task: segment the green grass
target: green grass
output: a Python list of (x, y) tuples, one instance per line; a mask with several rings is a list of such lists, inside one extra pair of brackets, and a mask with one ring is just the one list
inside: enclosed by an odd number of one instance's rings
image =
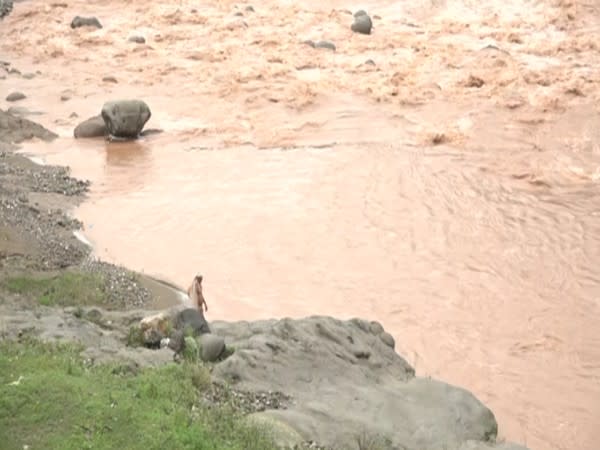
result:
[(161, 368), (136, 371), (126, 370), (122, 367), (106, 365), (88, 367), (79, 356), (79, 349), (71, 345), (46, 344), (31, 340), (23, 342), (0, 341), (0, 443), (4, 450), (22, 450), (26, 444), (32, 449), (108, 449), (149, 450), (153, 449), (236, 450), (270, 450), (275, 448), (264, 432), (245, 423), (237, 412), (224, 407), (206, 409), (198, 400), (200, 391), (210, 385), (210, 375), (199, 365), (173, 364)]
[(26, 296), (36, 300), (42, 305), (51, 306), (75, 306), (98, 305), (103, 304), (105, 299), (104, 288), (104, 281), (101, 276), (87, 273), (65, 272), (58, 275), (42, 277), (22, 276), (8, 278), (1, 283), (8, 291)]

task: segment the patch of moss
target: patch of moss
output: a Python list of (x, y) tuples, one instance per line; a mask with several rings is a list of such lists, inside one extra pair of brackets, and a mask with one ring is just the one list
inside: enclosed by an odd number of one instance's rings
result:
[(100, 275), (67, 271), (58, 275), (37, 277), (38, 276), (22, 276), (10, 277), (2, 282), (3, 287), (10, 292), (20, 294), (26, 297), (37, 300), (40, 304), (48, 306), (76, 306), (99, 305), (105, 304), (104, 281)]
[(140, 347), (144, 345), (144, 339), (143, 332), (139, 326), (131, 326), (127, 335), (126, 340), (126, 345), (132, 347)]
[(190, 336), (186, 336), (184, 339), (184, 345), (182, 354), (185, 361), (192, 362), (197, 362), (199, 358), (200, 353), (200, 349), (198, 343), (196, 339)]

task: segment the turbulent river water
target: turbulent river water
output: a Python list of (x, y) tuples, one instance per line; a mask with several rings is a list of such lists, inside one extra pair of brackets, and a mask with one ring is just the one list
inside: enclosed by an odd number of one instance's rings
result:
[[(600, 3), (593, 1), (375, 1), (356, 4), (341, 2), (240, 1), (151, 3), (139, 1), (32, 0), (16, 3), (13, 13), (0, 23), (0, 57), (31, 76), (8, 72), (0, 81), (1, 107), (17, 106), (41, 113), (30, 117), (61, 135), (53, 144), (28, 143), (23, 150), (49, 163), (70, 165), (74, 176), (92, 180), (90, 198), (75, 211), (99, 257), (187, 286), (196, 272), (202, 272), (210, 319), (234, 320), (319, 314), (379, 320), (396, 338), (398, 351), (423, 374), (469, 388), (496, 413), (502, 437), (526, 444), (534, 450), (597, 450), (600, 436)], [(129, 144), (72, 139), (74, 125), (99, 111), (105, 100), (140, 97), (154, 112), (147, 126), (165, 131)], [(375, 19), (372, 36), (351, 33), (351, 12), (364, 7)], [(103, 29), (68, 27), (74, 15), (96, 15)], [(338, 50), (313, 49), (302, 42), (307, 39), (334, 41)], [(4, 102), (5, 95), (18, 89), (28, 96), (17, 104)], [(145, 36), (145, 45), (127, 41), (130, 35)]]

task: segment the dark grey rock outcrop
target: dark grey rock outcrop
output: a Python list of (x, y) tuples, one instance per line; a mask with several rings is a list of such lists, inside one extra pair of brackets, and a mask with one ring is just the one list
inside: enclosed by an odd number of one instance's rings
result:
[(131, 139), (138, 138), (146, 123), (151, 118), (151, 113), (150, 109), (146, 103), (140, 100), (122, 100), (118, 101), (113, 101), (105, 103), (101, 111), (101, 115), (106, 125), (109, 135), (116, 138)]
[(251, 391), (280, 390), (293, 397), (293, 404), (283, 410), (270, 410), (263, 413), (293, 429), (305, 440), (313, 440), (327, 447), (355, 449), (358, 436), (363, 429), (390, 442), (389, 448), (426, 448), (430, 450), (456, 450), (470, 443), (488, 445), (494, 450), (498, 425), (492, 412), (468, 391), (436, 380), (416, 377), (413, 368), (392, 349), (393, 340), (378, 323), (357, 319), (342, 321), (327, 317), (316, 316), (297, 320), (291, 319), (228, 323), (211, 322), (213, 333), (224, 336), (227, 347), (234, 346), (235, 353), (216, 365), (212, 376), (239, 389)]
[[(285, 408), (265, 403), (253, 417), (275, 430), (279, 441), (295, 445), (301, 442), (313, 441), (326, 448), (358, 449), (357, 442), (361, 435), (387, 444), (382, 449), (472, 450), (528, 450), (516, 444), (496, 443), (497, 425), (494, 414), (472, 394), (464, 389), (427, 378), (416, 377), (413, 368), (381, 338), (387, 334), (380, 324), (358, 319), (341, 321), (330, 317), (315, 316), (296, 320), (289, 319), (248, 322), (210, 322), (214, 339), (204, 332), (198, 339), (200, 356), (208, 340), (214, 340), (216, 354), (220, 351), (222, 339), (226, 348), (234, 349), (227, 358), (213, 365), (212, 375), (216, 385), (230, 384), (235, 390), (251, 397), (273, 392), (285, 394)], [(78, 341), (85, 349), (82, 355), (94, 363), (114, 361), (131, 363), (141, 367), (167, 364), (173, 361), (173, 351), (168, 348), (150, 349), (142, 347), (131, 347), (124, 344), (129, 327), (149, 313), (144, 311), (102, 311), (102, 316), (109, 329), (98, 326), (98, 320), (90, 321), (88, 311), (78, 312), (77, 308), (42, 308), (40, 314), (28, 309), (11, 310), (10, 305), (0, 305), (0, 311), (9, 337), (23, 329), (35, 329), (35, 335), (45, 340)], [(180, 317), (180, 323), (198, 323), (198, 316), (185, 309), (176, 308), (161, 317)]]

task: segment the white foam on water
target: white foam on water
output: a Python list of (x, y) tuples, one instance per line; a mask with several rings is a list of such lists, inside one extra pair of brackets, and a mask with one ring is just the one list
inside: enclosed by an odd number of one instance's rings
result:
[(48, 165), (43, 157), (34, 156), (29, 154), (20, 152), (15, 152), (25, 157), (34, 163), (38, 165), (43, 165), (41, 166)]
[(93, 247), (92, 243), (87, 239), (83, 233), (77, 230), (73, 232), (74, 235), (77, 239), (85, 244), (90, 247)]

